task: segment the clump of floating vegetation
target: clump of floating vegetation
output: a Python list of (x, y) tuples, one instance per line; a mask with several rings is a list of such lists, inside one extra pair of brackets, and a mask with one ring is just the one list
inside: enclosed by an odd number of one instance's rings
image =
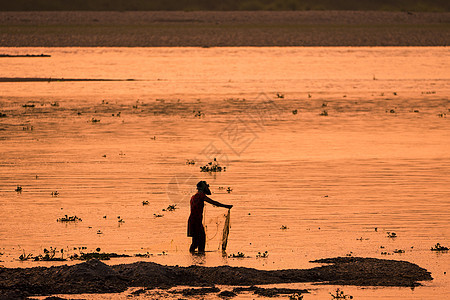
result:
[(329, 294), (331, 295), (333, 300), (336, 299), (353, 299), (353, 296), (345, 294), (344, 295), (344, 291), (343, 291), (338, 288), (337, 288), (334, 294), (332, 293)]
[(387, 232), (387, 237), (390, 238), (396, 238), (397, 236), (398, 235), (394, 232)]
[(148, 200), (144, 200), (143, 202), (142, 200), (142, 205), (144, 206), (149, 205), (149, 201)]
[(109, 253), (99, 253), (100, 249), (98, 247), (97, 249), (98, 250), (97, 252), (83, 253), (79, 254), (81, 255), (75, 254), (71, 256), (70, 255), (70, 259), (75, 260), (89, 260), (93, 259), (104, 260), (110, 260), (111, 258), (130, 257), (130, 256), (125, 254)]
[(226, 167), (222, 167), (217, 161), (215, 157), (213, 161), (208, 163), (205, 165), (200, 167), (201, 172), (219, 172), (226, 171)]
[(76, 216), (72, 216), (64, 215), (66, 216), (57, 219), (57, 222), (73, 222), (82, 221), (82, 219)]
[(187, 159), (186, 164), (187, 165), (195, 165), (196, 161), (195, 163), (195, 160), (191, 160)]
[(289, 300), (303, 300), (303, 295), (301, 294), (295, 293), (293, 294), (288, 296)]
[(200, 110), (198, 111), (193, 110), (194, 116), (195, 117), (200, 118), (205, 117), (205, 113), (201, 112)]
[(400, 249), (396, 249), (392, 252), (394, 253), (401, 254), (401, 253), (405, 253), (405, 250)]
[(148, 258), (154, 255), (152, 254), (151, 254), (148, 252), (144, 254), (139, 253), (134, 255), (135, 257)]
[(448, 251), (449, 249), (450, 248), (440, 245), (440, 243), (437, 243), (437, 244), (429, 250), (434, 251)]
[(25, 125), (27, 126), (23, 126), (22, 129), (24, 131), (32, 131), (34, 130), (34, 126), (30, 125)]
[(177, 209), (176, 204), (172, 204), (174, 205), (169, 205), (166, 209), (162, 209), (162, 211), (175, 211)]
[[(19, 256), (19, 260), (24, 261), (28, 260), (41, 261), (67, 261), (64, 257), (64, 249), (58, 250), (55, 248), (50, 247), (50, 251), (45, 248), (43, 249), (44, 253), (45, 254), (40, 254), (34, 257), (32, 253), (26, 254), (24, 250), (23, 252), (24, 253)], [(61, 257), (56, 257), (56, 253), (61, 253)]]
[(268, 251), (264, 251), (266, 252), (258, 252), (258, 255), (257, 253), (256, 258), (267, 258), (269, 254), (268, 255)]
[(229, 255), (228, 257), (231, 258), (244, 258), (245, 256), (245, 254), (241, 252), (237, 252), (237, 254), (233, 254), (235, 253)]
[(327, 110), (323, 110), (322, 113), (321, 113), (318, 115), (324, 116), (328, 116), (328, 114)]

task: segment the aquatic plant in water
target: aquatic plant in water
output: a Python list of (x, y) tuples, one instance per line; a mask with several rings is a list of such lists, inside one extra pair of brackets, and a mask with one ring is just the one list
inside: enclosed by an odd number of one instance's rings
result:
[(162, 211), (175, 211), (177, 209), (176, 204), (172, 204), (174, 205), (169, 205), (166, 209), (162, 209)]
[(396, 238), (397, 236), (395, 232), (387, 232), (387, 237), (390, 238)]
[(237, 254), (233, 254), (235, 253), (229, 255), (228, 257), (231, 258), (244, 258), (245, 256), (245, 254), (241, 252), (237, 252)]
[(82, 221), (82, 219), (76, 216), (72, 216), (64, 215), (66, 216), (57, 219), (57, 222), (73, 222)]
[(434, 251), (448, 251), (449, 249), (450, 248), (440, 245), (440, 243), (437, 243), (437, 244), (429, 250)]
[(219, 172), (226, 171), (226, 167), (224, 167), (220, 166), (220, 165), (216, 159), (215, 157), (213, 161), (208, 163), (205, 165), (200, 167), (202, 173), (203, 172)]
[(334, 294), (332, 293), (329, 294), (333, 297), (330, 299), (353, 299), (353, 296), (345, 294), (344, 295), (344, 291), (343, 291), (338, 288), (337, 288)]
[(288, 296), (289, 300), (301, 300), (303, 299), (303, 295), (301, 294), (295, 293), (293, 294)]
[(258, 252), (258, 255), (257, 253), (256, 258), (267, 258), (268, 256), (269, 255), (267, 250), (264, 252)]

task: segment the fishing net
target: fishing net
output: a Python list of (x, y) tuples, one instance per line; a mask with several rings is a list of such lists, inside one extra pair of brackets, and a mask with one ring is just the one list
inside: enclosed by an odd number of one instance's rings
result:
[(206, 206), (204, 212), (203, 218), (204, 216), (203, 222), (205, 229), (206, 235), (206, 239), (208, 246), (207, 248), (215, 248), (225, 250), (227, 246), (230, 224), (230, 209), (227, 214), (223, 214), (223, 212), (218, 213), (215, 208), (208, 208), (208, 213), (206, 213)]
[(222, 251), (226, 251), (226, 250), (228, 239), (230, 224), (230, 214), (231, 210), (229, 209), (227, 214), (226, 217), (224, 226), (223, 230), (222, 241)]

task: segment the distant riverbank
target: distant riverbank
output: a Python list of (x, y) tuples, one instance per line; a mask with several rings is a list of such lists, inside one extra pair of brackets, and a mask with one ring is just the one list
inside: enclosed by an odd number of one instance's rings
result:
[(0, 12), (0, 47), (160, 47), (176, 47), (183, 46), (206, 47), (229, 46), (448, 46), (450, 39), (450, 13), (351, 11), (301, 11), (207, 12), (203, 11), (191, 12), (182, 12)]

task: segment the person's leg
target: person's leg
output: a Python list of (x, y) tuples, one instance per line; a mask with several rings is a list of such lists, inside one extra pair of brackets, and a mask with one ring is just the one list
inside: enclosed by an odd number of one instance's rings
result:
[(202, 227), (198, 237), (198, 248), (199, 252), (205, 252), (206, 236), (204, 228)]
[(198, 237), (198, 234), (194, 234), (192, 237), (192, 243), (189, 250), (191, 252), (195, 252), (195, 249), (199, 246), (198, 239), (199, 241)]

